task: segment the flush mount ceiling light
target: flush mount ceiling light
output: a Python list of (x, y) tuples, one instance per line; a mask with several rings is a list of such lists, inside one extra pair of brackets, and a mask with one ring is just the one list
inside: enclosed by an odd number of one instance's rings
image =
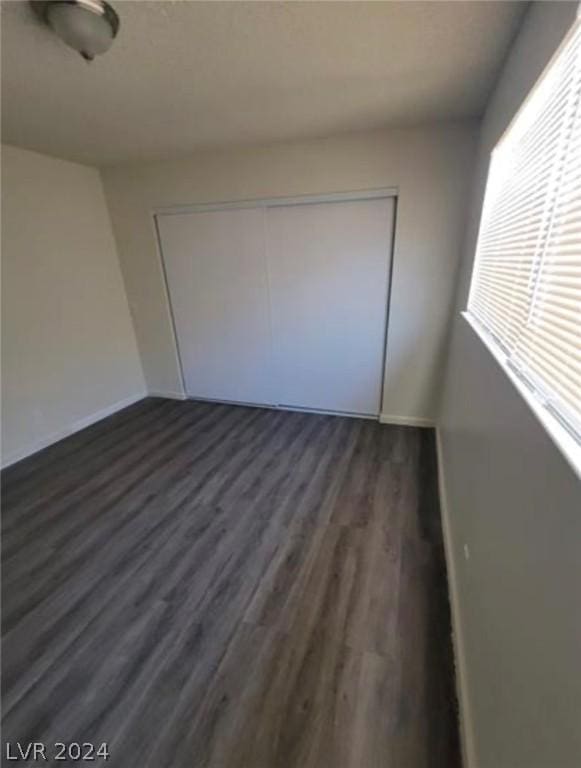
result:
[(110, 5), (102, 0), (31, 0), (31, 5), (38, 16), (69, 46), (76, 50), (88, 61), (108, 50), (118, 32), (120, 23), (118, 15)]

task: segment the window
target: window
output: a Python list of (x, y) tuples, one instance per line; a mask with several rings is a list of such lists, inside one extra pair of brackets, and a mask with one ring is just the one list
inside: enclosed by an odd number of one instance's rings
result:
[(483, 209), (467, 311), (503, 350), (509, 365), (534, 391), (552, 413), (580, 441), (581, 437), (581, 29), (578, 21), (493, 152)]

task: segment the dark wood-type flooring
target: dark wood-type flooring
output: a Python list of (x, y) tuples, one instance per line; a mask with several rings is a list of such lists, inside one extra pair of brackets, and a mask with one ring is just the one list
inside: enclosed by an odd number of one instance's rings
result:
[(436, 484), (433, 432), (339, 417), (149, 398), (3, 472), (3, 740), (13, 742), (107, 742), (111, 755), (107, 765), (123, 768), (454, 768), (459, 765), (448, 604)]

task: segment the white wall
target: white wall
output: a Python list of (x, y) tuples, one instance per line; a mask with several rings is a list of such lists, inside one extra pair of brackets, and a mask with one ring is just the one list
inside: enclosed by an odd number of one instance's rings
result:
[(99, 173), (95, 169), (8, 146), (2, 146), (2, 456), (4, 465), (32, 452), (113, 409), (144, 394), (143, 376)]
[(347, 191), (397, 186), (399, 190), (383, 413), (404, 419), (434, 419), (443, 351), (451, 308), (454, 275), (457, 269), (476, 134), (475, 123), (465, 122), (407, 129), (245, 149), (201, 152), (179, 161), (111, 168), (103, 171), (104, 184), (120, 254), (149, 390), (168, 393), (181, 392), (174, 342), (150, 212), (157, 207)]
[[(441, 410), (440, 446), (446, 496), (450, 571), (454, 579), (455, 614), (469, 762), (466, 768), (579, 768), (581, 761), (581, 482), (498, 364), (459, 312), (465, 307), (490, 152), (574, 20), (576, 3), (536, 3), (531, 5), (484, 118), (474, 193)], [(465, 543), (470, 553), (467, 561), (462, 553)]]

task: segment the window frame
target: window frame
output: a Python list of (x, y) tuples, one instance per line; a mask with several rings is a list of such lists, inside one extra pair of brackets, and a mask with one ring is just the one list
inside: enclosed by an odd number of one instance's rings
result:
[(515, 360), (513, 355), (498, 335), (470, 310), (471, 297), (476, 289), (476, 280), (478, 273), (478, 252), (486, 218), (487, 196), (491, 183), (491, 174), (495, 153), (500, 149), (529, 103), (535, 96), (556, 61), (575, 35), (581, 32), (581, 14), (579, 14), (546, 66), (538, 77), (490, 152), (486, 182), (483, 196), (466, 301), (466, 308), (461, 314), (527, 403), (546, 431), (564, 455), (580, 479), (581, 477), (581, 424), (575, 412), (569, 420), (562, 414), (568, 410), (567, 404), (561, 405), (558, 395), (545, 386), (543, 381), (533, 371), (529, 372)]
[(501, 370), (507, 377), (548, 436), (566, 460), (580, 481), (581, 479), (581, 445), (569, 430), (556, 418), (522, 376), (510, 365), (506, 355), (495, 339), (479, 321), (466, 310), (461, 313), (462, 318), (490, 354)]

